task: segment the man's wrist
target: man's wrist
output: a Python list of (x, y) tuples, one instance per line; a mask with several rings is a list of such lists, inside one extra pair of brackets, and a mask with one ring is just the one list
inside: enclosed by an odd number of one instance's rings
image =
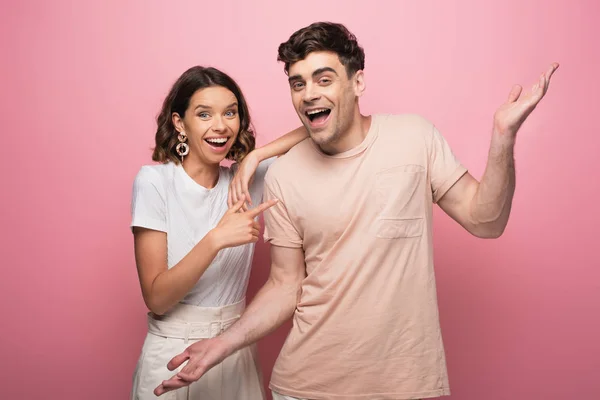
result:
[(239, 337), (235, 332), (235, 326), (233, 330), (229, 329), (222, 333), (218, 338), (221, 344), (228, 354), (231, 354), (243, 347), (244, 347), (243, 338)]

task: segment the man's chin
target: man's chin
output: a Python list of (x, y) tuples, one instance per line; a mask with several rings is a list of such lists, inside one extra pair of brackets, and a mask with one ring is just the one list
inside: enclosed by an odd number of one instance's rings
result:
[(309, 134), (313, 141), (318, 145), (326, 145), (332, 142), (334, 138), (334, 135), (326, 131), (318, 131), (316, 132), (309, 130)]

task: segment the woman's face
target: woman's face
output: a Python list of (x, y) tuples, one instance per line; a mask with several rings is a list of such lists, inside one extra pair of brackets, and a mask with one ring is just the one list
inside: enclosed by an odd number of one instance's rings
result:
[(183, 119), (177, 114), (173, 114), (173, 123), (179, 132), (185, 132), (188, 138), (187, 144), (191, 147), (187, 156), (209, 165), (218, 164), (225, 158), (237, 138), (240, 128), (240, 122), (237, 99), (231, 91), (221, 86), (213, 86), (197, 90), (191, 98)]

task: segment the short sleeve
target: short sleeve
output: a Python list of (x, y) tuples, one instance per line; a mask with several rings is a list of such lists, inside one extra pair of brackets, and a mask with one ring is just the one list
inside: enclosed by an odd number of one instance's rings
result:
[(276, 181), (269, 174), (265, 177), (264, 192), (264, 201), (268, 201), (272, 199), (278, 199), (278, 203), (263, 212), (265, 224), (263, 237), (265, 241), (277, 246), (285, 247), (298, 248), (302, 247), (303, 241), (301, 236), (291, 221), (285, 202), (281, 194), (280, 187)]
[(159, 231), (166, 232), (166, 203), (159, 174), (148, 166), (143, 166), (134, 179), (131, 206), (131, 210), (132, 220), (130, 225), (131, 229), (135, 226)]
[(430, 172), (431, 188), (433, 196), (433, 202), (437, 203), (444, 195), (468, 170), (462, 165), (453, 152), (445, 139), (440, 133), (434, 125), (432, 131), (432, 135), (430, 145), (429, 168)]

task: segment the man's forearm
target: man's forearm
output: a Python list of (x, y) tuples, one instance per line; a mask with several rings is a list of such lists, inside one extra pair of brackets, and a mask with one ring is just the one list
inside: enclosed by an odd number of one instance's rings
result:
[(267, 335), (276, 329), (292, 316), (297, 304), (300, 287), (298, 284), (288, 284), (276, 281), (270, 278), (256, 295), (254, 299), (244, 312), (239, 320), (221, 335), (222, 340), (227, 343), (231, 350), (234, 352), (255, 342)]
[(514, 139), (494, 132), (491, 143), (486, 168), (471, 204), (470, 212), (472, 221), (481, 236), (490, 237), (497, 237), (502, 234), (508, 222), (516, 183), (514, 155)]

